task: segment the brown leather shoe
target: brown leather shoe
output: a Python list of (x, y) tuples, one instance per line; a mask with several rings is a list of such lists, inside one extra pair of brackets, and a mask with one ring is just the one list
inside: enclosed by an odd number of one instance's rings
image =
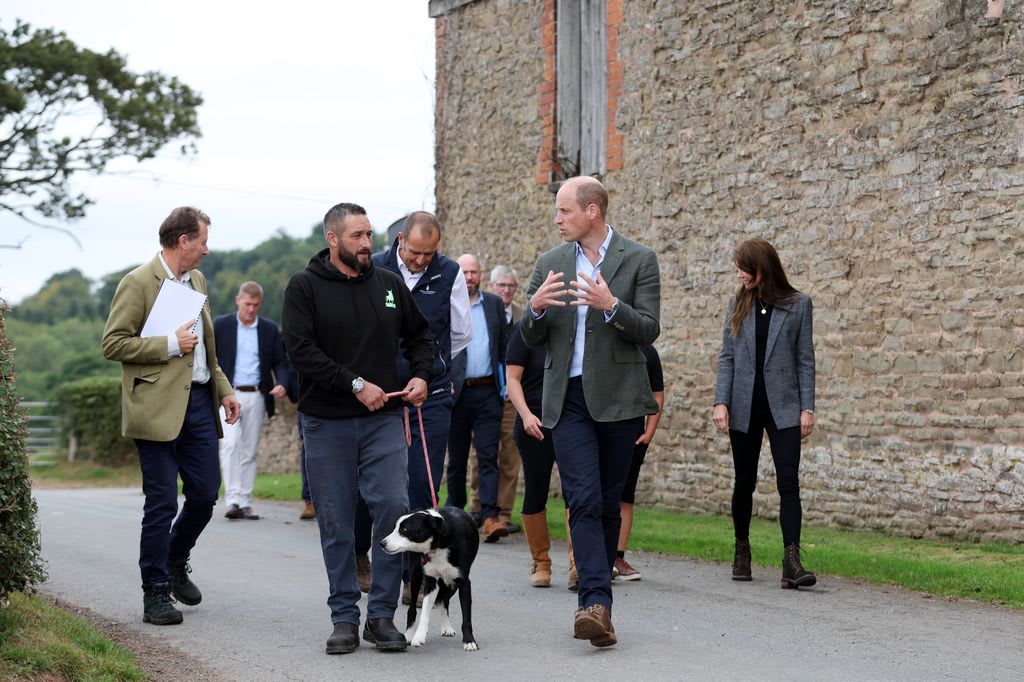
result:
[(610, 609), (600, 604), (595, 604), (588, 607), (578, 609), (575, 615), (574, 624), (574, 638), (588, 640), (594, 647), (606, 647), (616, 644), (617, 640), (610, 616)]
[(241, 518), (247, 520), (259, 520), (260, 516), (253, 511), (252, 507), (246, 506), (247, 507), (242, 507), (239, 511)]
[(306, 501), (304, 507), (299, 518), (302, 520), (310, 520), (315, 519), (315, 511), (313, 505), (311, 501)]
[(493, 543), (498, 541), (499, 539), (508, 535), (508, 530), (505, 524), (496, 517), (487, 517), (484, 521), (482, 530), (483, 538), (485, 543)]
[(242, 514), (240, 509), (237, 504), (231, 504), (227, 509), (225, 513), (225, 517), (229, 519), (236, 520), (241, 518)]

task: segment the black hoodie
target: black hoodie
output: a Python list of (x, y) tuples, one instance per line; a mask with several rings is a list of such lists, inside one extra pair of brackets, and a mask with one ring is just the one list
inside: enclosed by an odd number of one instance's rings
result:
[[(329, 261), (329, 249), (325, 248), (312, 258), (306, 268), (291, 277), (285, 291), (282, 320), (284, 341), (290, 359), (299, 374), (299, 410), (311, 416), (332, 419), (366, 416), (371, 413), (352, 393), (352, 382), (357, 376), (379, 386), (386, 392), (403, 390), (397, 375), (395, 359), (400, 343), (413, 375), (430, 383), (433, 358), (433, 346), (427, 322), (418, 309), (402, 279), (396, 274), (374, 266), (355, 277), (350, 277), (337, 270)], [(392, 398), (383, 409), (397, 409), (403, 402)]]

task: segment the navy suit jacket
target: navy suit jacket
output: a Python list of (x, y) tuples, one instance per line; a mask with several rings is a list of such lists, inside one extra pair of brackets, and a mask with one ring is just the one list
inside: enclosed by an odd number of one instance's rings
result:
[[(274, 397), (268, 393), (278, 384), (288, 387), (291, 368), (286, 357), (281, 333), (276, 324), (272, 321), (263, 317), (257, 317), (257, 333), (259, 353), (259, 390), (264, 397), (268, 417), (275, 413)], [(237, 349), (237, 312), (216, 317), (213, 323), (216, 337), (218, 341), (217, 350), (218, 362), (229, 381), (233, 382)]]
[[(503, 379), (499, 379), (499, 372), (504, 362), (506, 353), (508, 336), (506, 329), (504, 303), (500, 297), (489, 292), (481, 291), (490, 349), (492, 374), (497, 387)], [(466, 351), (462, 351), (454, 362), (453, 376), (459, 375), (465, 380)], [(454, 399), (458, 401), (462, 387), (461, 380), (455, 387)], [(461, 359), (461, 367), (457, 364)]]

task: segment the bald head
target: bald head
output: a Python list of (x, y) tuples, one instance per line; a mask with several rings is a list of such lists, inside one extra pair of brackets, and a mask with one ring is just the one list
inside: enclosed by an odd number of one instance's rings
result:
[(573, 196), (580, 208), (584, 210), (591, 204), (595, 205), (599, 212), (600, 221), (604, 221), (607, 214), (608, 204), (608, 195), (607, 191), (601, 182), (591, 176), (576, 176), (564, 182), (560, 191), (565, 190), (567, 194)]
[(479, 292), (479, 288), (481, 280), (481, 269), (479, 261), (475, 255), (467, 253), (458, 257), (457, 261), (462, 271), (465, 278), (469, 295), (471, 301), (475, 301)]

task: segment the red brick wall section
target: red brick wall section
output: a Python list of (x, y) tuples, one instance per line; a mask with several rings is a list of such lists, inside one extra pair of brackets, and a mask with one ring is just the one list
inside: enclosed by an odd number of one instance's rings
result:
[(607, 112), (606, 157), (605, 165), (606, 171), (622, 170), (623, 166), (622, 148), (623, 144), (623, 135), (617, 132), (616, 123), (618, 100), (622, 93), (623, 67), (618, 58), (618, 28), (622, 25), (624, 13), (623, 8), (624, 0), (607, 0), (607, 54), (608, 62), (607, 89)]
[(540, 88), (540, 113), (544, 131), (538, 161), (536, 182), (546, 184), (553, 180), (558, 169), (556, 158), (557, 144), (556, 109), (556, 9), (555, 0), (545, 0), (543, 13), (540, 26), (541, 42), (545, 62), (543, 78)]

